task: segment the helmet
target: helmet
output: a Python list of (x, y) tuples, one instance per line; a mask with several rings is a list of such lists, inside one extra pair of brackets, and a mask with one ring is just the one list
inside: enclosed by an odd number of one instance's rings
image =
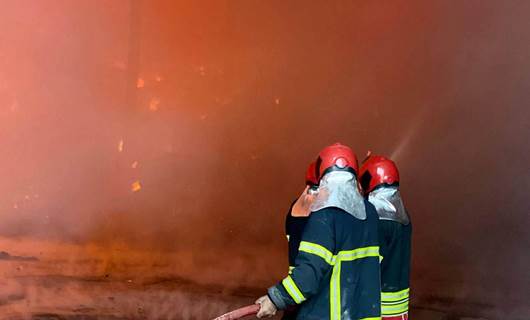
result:
[(381, 185), (399, 185), (399, 173), (395, 163), (391, 160), (385, 157), (377, 155), (373, 155), (368, 157), (361, 166), (360, 173), (360, 182), (365, 194), (369, 193), (377, 187)]
[(334, 144), (326, 147), (320, 152), (316, 162), (316, 176), (318, 182), (326, 174), (333, 171), (347, 171), (352, 173), (357, 177), (358, 169), (358, 164), (356, 156), (351, 148), (339, 143)]
[(312, 162), (311, 162), (307, 169), (305, 179), (305, 184), (310, 187), (314, 187), (319, 185), (316, 175), (316, 162), (314, 161)]

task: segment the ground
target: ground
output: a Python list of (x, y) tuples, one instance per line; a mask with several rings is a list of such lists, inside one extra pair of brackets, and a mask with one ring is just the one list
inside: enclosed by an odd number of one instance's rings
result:
[[(240, 284), (259, 283), (259, 279), (237, 274), (230, 278), (226, 274), (237, 272), (224, 265), (220, 265), (217, 271), (207, 276), (203, 272), (197, 272), (197, 261), (189, 263), (190, 257), (179, 253), (174, 257), (143, 253), (115, 246), (110, 251), (97, 246), (84, 246), (32, 240), (0, 238), (1, 248), (9, 248), (0, 251), (0, 319), (16, 320), (21, 319), (49, 320), (54, 319), (107, 319), (111, 320), (124, 319), (212, 319), (233, 309), (253, 303), (263, 293), (266, 286), (246, 286)], [(411, 320), (446, 320), (471, 319), (426, 308), (413, 308)], [(196, 273), (206, 276), (200, 279), (195, 278)]]

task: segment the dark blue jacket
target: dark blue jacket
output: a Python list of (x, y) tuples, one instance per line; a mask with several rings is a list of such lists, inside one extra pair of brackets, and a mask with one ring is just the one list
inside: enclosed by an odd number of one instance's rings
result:
[(378, 217), (374, 207), (365, 200), (367, 215), (366, 220), (359, 220), (341, 209), (332, 207), (313, 212), (309, 218), (304, 231), (295, 262), (295, 267), (290, 274), (280, 283), (269, 289), (268, 294), (271, 299), (279, 309), (284, 309), (290, 305), (303, 303), (300, 308), (297, 319), (316, 320), (330, 319), (334, 320), (347, 319), (379, 319), (381, 299), (378, 235)]
[(382, 301), (382, 316), (399, 316), (408, 312), (409, 302), (409, 281), (411, 254), (411, 239), (412, 227), (410, 222), (406, 226), (396, 221), (386, 220), (379, 220), (379, 236), (380, 252), (383, 259), (381, 265)]

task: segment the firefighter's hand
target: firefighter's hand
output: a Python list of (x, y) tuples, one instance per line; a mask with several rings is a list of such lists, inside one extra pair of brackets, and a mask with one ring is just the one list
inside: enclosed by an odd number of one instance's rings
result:
[(271, 300), (267, 295), (258, 298), (255, 303), (260, 305), (260, 309), (256, 316), (259, 318), (268, 318), (274, 316), (276, 313), (277, 309), (273, 302)]

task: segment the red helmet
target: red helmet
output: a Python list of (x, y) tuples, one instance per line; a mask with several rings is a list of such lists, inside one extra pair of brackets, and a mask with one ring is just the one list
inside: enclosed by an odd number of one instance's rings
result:
[(316, 162), (316, 175), (318, 182), (326, 174), (332, 171), (348, 171), (357, 176), (358, 170), (358, 164), (356, 156), (351, 148), (348, 147), (339, 143), (334, 144), (326, 147), (320, 152)]
[(360, 181), (365, 194), (367, 194), (372, 191), (378, 186), (383, 184), (390, 185), (395, 185), (399, 184), (399, 173), (397, 167), (393, 161), (382, 156), (376, 155), (368, 157), (363, 163), (360, 170)]
[(316, 175), (316, 162), (314, 161), (312, 162), (311, 162), (307, 169), (305, 179), (305, 184), (310, 187), (318, 186), (319, 183), (318, 182)]

